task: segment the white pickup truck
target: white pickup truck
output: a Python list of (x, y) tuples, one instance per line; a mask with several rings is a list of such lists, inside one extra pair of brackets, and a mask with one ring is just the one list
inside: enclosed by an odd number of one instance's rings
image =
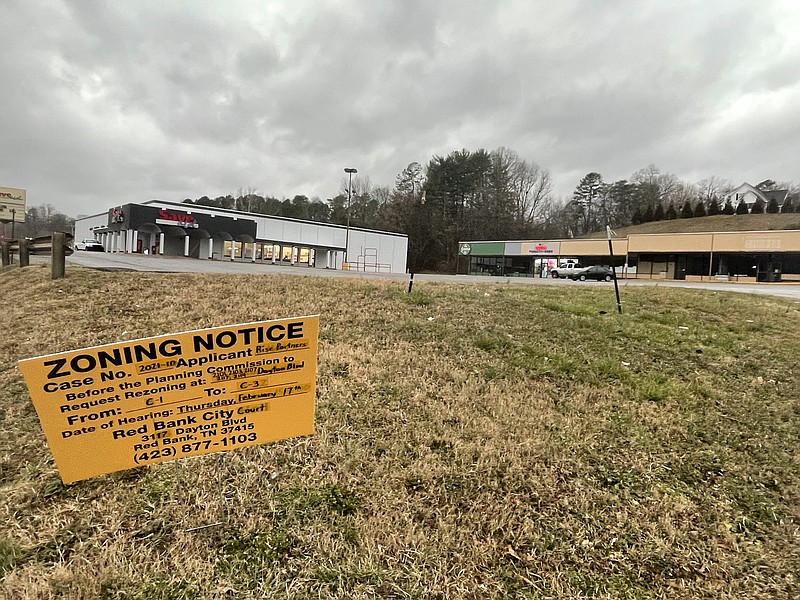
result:
[(582, 270), (584, 267), (580, 266), (577, 262), (565, 262), (562, 266), (554, 267), (550, 270), (550, 277), (555, 279), (562, 278), (569, 278), (578, 271)]

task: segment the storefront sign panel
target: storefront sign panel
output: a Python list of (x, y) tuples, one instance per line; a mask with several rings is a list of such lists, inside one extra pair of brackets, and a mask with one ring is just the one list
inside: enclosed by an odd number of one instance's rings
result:
[(156, 224), (175, 225), (187, 228), (198, 228), (198, 224), (193, 215), (183, 212), (179, 212), (169, 211), (165, 209), (159, 209), (158, 217), (155, 221)]
[(473, 256), (503, 256), (505, 251), (505, 242), (469, 242), (470, 246), (470, 254)]
[(560, 255), (560, 242), (548, 241), (546, 242), (524, 242), (520, 244), (520, 251), (521, 255)]

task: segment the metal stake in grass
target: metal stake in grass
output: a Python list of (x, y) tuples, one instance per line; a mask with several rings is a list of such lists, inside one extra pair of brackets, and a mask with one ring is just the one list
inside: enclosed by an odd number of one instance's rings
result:
[(616, 296), (617, 305), (619, 314), (622, 314), (622, 310), (619, 291), (617, 278), (616, 274), (616, 270), (614, 266), (614, 258), (612, 240), (612, 231), (609, 224), (606, 226), (609, 249), (610, 261)]

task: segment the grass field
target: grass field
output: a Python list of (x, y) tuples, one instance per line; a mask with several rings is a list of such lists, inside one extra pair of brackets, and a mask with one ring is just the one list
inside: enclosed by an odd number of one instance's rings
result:
[[(800, 594), (800, 410), (798, 401), (799, 303), (788, 300), (676, 289), (632, 288), (623, 289), (624, 315), (616, 315), (613, 291), (603, 283), (591, 287), (418, 284), (409, 296), (398, 283), (256, 276), (107, 273), (70, 268), (66, 280), (49, 281), (49, 269), (33, 267), (0, 271), (3, 305), (0, 340), (0, 598), (202, 599), (219, 598), (798, 598)], [(60, 480), (15, 362), (30, 356), (189, 329), (316, 313), (321, 315), (316, 434), (309, 437), (107, 475), (65, 487)], [(225, 525), (190, 531), (223, 517)]]

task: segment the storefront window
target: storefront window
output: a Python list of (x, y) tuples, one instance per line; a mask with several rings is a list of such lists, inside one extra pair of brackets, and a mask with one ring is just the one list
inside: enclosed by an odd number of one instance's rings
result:
[[(470, 274), (489, 275), (495, 275), (532, 276), (537, 272), (540, 267), (540, 260), (532, 257), (471, 257), (470, 268)], [(537, 268), (536, 272), (534, 269), (535, 265)]]
[(270, 244), (266, 244), (264, 245), (263, 246), (263, 258), (271, 260), (273, 256), (273, 246)]
[(307, 248), (301, 248), (299, 254), (299, 262), (302, 263), (308, 263), (309, 261), (309, 249)]
[(285, 261), (290, 262), (292, 258), (292, 256), (293, 248), (288, 246), (284, 247), (283, 246), (282, 257), (282, 261)]
[(495, 257), (472, 257), (470, 273), (475, 274), (498, 275), (502, 274), (503, 266), (503, 259)]
[(232, 245), (234, 249), (234, 257), (239, 258), (242, 256), (242, 242), (224, 241), (224, 253), (226, 257), (230, 258)]

